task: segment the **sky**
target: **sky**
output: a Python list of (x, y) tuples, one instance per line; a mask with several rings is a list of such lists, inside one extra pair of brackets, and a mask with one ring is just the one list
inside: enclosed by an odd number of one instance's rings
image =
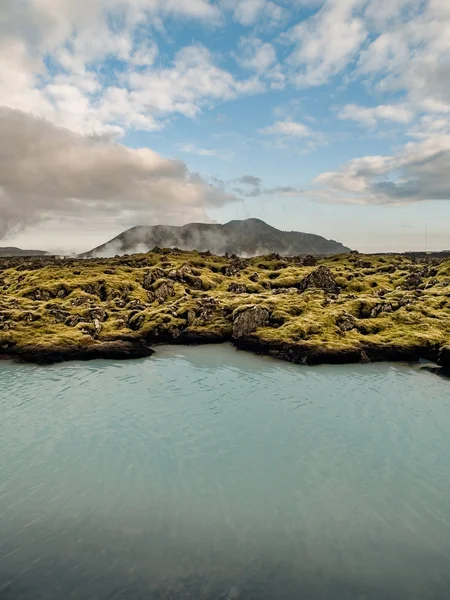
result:
[(450, 0), (0, 0), (0, 244), (65, 252), (87, 251), (134, 225), (216, 222), (258, 217), (278, 228), (319, 234), (365, 252), (450, 249)]

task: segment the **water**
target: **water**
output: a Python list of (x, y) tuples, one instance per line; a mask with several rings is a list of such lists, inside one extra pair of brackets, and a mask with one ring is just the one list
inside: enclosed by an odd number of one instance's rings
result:
[(374, 365), (299, 367), (238, 352), (227, 346), (188, 348), (162, 348), (150, 359), (128, 362), (71, 363), (47, 368), (0, 363), (0, 600), (134, 600), (145, 599), (338, 600), (444, 600), (450, 597), (450, 382), (410, 366)]

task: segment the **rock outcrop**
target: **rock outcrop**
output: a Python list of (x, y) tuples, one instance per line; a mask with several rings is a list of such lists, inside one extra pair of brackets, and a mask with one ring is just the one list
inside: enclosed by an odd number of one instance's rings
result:
[(341, 331), (344, 332), (350, 331), (355, 328), (356, 324), (356, 319), (352, 315), (345, 313), (337, 318), (336, 320), (336, 324)]
[(238, 339), (249, 335), (255, 331), (260, 327), (263, 327), (267, 325), (269, 320), (269, 311), (259, 306), (255, 306), (239, 313), (234, 320), (233, 327), (233, 338)]
[(299, 294), (310, 288), (314, 288), (321, 289), (325, 292), (331, 294), (340, 294), (340, 288), (333, 277), (329, 268), (325, 266), (320, 266), (304, 278), (298, 286)]

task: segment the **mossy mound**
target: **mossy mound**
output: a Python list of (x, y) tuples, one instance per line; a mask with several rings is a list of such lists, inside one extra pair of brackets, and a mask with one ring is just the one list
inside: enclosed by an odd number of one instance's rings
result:
[(233, 340), (236, 318), (243, 322), (242, 313), (257, 306), (264, 319), (255, 319), (255, 328), (239, 335), (239, 345), (275, 354), (283, 347), (284, 357), (289, 359), (288, 349), (298, 362), (315, 362), (314, 357), (357, 357), (378, 359), (408, 354), (412, 350), (433, 357), (450, 341), (450, 260), (429, 258), (420, 260), (402, 255), (369, 255), (352, 254), (320, 258), (266, 256), (248, 259), (177, 250), (158, 249), (150, 253), (110, 259), (56, 259), (52, 258), (0, 259), (0, 349), (4, 355), (19, 355), (38, 347), (41, 353), (56, 348), (92, 348), (104, 344), (126, 340), (126, 344), (152, 344), (158, 342), (177, 342)]

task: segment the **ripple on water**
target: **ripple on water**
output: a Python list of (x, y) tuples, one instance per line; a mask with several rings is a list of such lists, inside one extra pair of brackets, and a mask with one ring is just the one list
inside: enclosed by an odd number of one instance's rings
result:
[(406, 365), (374, 365), (299, 367), (241, 353), (225, 346), (190, 348), (162, 348), (146, 361), (73, 363), (41, 368), (0, 362), (0, 599), (170, 598), (337, 599), (447, 600), (450, 568), (450, 383)]

